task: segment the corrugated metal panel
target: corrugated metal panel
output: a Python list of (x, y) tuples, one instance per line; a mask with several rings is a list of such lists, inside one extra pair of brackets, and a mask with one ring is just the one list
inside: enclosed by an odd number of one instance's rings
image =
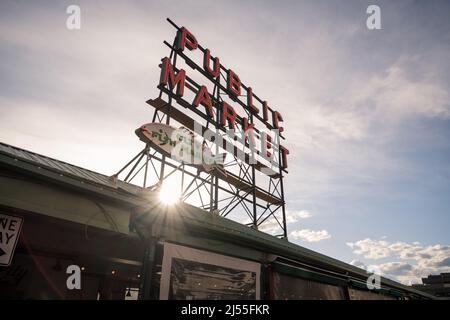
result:
[(0, 152), (12, 158), (23, 160), (34, 164), (37, 166), (51, 170), (59, 173), (86, 181), (105, 186), (110, 188), (117, 189), (119, 188), (131, 193), (136, 194), (143, 189), (139, 187), (119, 180), (115, 183), (107, 176), (95, 172), (90, 170), (73, 165), (45, 156), (22, 149), (0, 142)]

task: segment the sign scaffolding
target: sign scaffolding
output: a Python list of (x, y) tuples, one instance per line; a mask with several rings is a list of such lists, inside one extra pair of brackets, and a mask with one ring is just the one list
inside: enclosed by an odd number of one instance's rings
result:
[[(243, 84), (236, 73), (222, 65), (218, 57), (213, 57), (209, 49), (201, 46), (194, 35), (184, 27), (179, 27), (172, 20), (166, 19), (177, 31), (174, 42), (163, 41), (170, 51), (169, 57), (163, 58), (160, 65), (161, 75), (158, 87), (159, 96), (146, 102), (153, 108), (153, 122), (142, 126), (135, 131), (140, 139), (146, 143), (145, 147), (112, 178), (117, 179), (121, 173), (125, 175), (124, 182), (131, 182), (139, 180), (144, 188), (157, 191), (170, 179), (177, 181), (174, 185), (180, 188), (179, 200), (195, 205), (214, 214), (218, 214), (263, 231), (270, 231), (280, 238), (287, 238), (287, 234), (283, 179), (287, 171), (287, 158), (289, 151), (279, 143), (284, 140), (281, 114), (270, 107), (267, 103), (254, 94), (252, 88)], [(200, 153), (209, 151), (209, 157), (214, 159), (212, 165), (200, 164), (174, 157), (173, 151), (186, 139), (181, 136), (183, 132), (195, 140), (201, 137), (200, 143), (190, 142), (184, 152), (190, 156), (196, 154), (196, 145), (200, 145)], [(200, 82), (207, 78), (207, 85)], [(186, 69), (191, 71), (188, 76)]]

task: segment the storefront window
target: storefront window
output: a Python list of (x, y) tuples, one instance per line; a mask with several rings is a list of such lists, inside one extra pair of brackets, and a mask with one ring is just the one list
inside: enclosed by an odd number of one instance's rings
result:
[(250, 299), (259, 299), (260, 281), (260, 264), (245, 260), (181, 246), (166, 243), (164, 246), (164, 254), (162, 270), (160, 299), (181, 299), (185, 300), (208, 299), (212, 300), (229, 299), (247, 300)]
[(338, 286), (308, 280), (287, 275), (277, 272), (273, 272), (274, 284), (273, 293), (274, 299), (281, 300), (341, 300), (346, 299), (343, 288)]

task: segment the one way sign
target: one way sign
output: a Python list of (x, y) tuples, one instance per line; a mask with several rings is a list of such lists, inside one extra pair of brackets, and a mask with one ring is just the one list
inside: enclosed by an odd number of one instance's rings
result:
[(0, 266), (7, 266), (11, 263), (14, 253), (15, 249), (21, 230), (23, 222), (23, 218), (9, 215), (1, 214), (0, 212)]

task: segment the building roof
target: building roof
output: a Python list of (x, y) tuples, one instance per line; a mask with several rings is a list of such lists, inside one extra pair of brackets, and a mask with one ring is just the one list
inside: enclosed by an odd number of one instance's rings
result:
[(132, 194), (138, 194), (142, 189), (141, 187), (115, 179), (110, 177), (93, 171), (46, 156), (26, 150), (0, 142), (0, 161), (10, 163), (14, 161), (17, 166), (29, 164), (40, 169), (46, 169), (54, 173), (58, 173), (61, 178), (71, 178), (76, 180), (90, 183), (94, 185), (112, 189), (113, 190), (118, 190)]

